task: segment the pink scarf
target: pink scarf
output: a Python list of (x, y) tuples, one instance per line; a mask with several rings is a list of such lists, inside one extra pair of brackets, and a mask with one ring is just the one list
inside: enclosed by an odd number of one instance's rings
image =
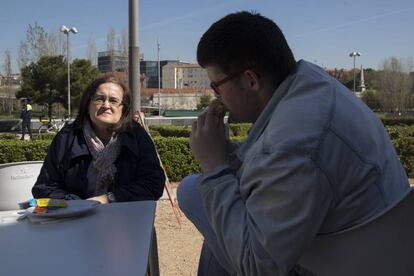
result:
[[(102, 188), (106, 189), (112, 185), (114, 180), (115, 175), (117, 170), (114, 163), (118, 156), (120, 152), (120, 142), (117, 135), (114, 133), (106, 146), (102, 142), (96, 135), (88, 120), (86, 120), (83, 129), (83, 133), (88, 147), (92, 155), (93, 159), (92, 166), (90, 166), (90, 169), (94, 169), (96, 172), (92, 174), (96, 176), (96, 186)], [(88, 171), (88, 180), (89, 178), (90, 174)]]

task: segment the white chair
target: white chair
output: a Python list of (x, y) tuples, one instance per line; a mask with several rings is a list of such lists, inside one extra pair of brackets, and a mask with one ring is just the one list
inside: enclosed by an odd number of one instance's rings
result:
[(409, 276), (414, 275), (414, 262), (413, 258), (414, 250), (414, 190), (412, 187), (409, 192), (398, 202), (383, 212), (363, 224), (354, 227), (334, 234), (324, 235), (318, 236), (305, 251), (298, 262), (299, 265), (313, 273), (317, 276), (365, 276), (369, 275), (382, 276)]
[(43, 163), (43, 161), (30, 161), (28, 162), (18, 162), (14, 163), (0, 164), (0, 211), (9, 210), (15, 210), (19, 208), (18, 203), (25, 201), (32, 198), (31, 190), (36, 181)]

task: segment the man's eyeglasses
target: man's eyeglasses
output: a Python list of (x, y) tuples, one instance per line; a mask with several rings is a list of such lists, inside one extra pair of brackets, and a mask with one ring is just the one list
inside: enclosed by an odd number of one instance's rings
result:
[(237, 77), (245, 71), (243, 69), (243, 71), (233, 74), (230, 75), (221, 80), (216, 82), (212, 82), (210, 83), (210, 87), (213, 89), (216, 94), (219, 94), (219, 86), (220, 86), (229, 81)]
[(97, 96), (95, 96), (91, 98), (93, 103), (100, 106), (104, 105), (107, 100), (108, 100), (108, 102), (111, 107), (120, 107), (118, 106), (122, 105), (122, 101), (119, 99), (114, 97), (110, 97), (108, 98), (105, 96), (95, 95)]

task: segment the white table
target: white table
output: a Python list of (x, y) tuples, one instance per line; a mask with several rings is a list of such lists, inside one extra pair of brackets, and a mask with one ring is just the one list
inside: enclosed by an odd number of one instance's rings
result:
[(142, 201), (138, 202), (116, 203), (98, 206), (89, 214), (75, 219), (44, 224), (33, 224), (26, 219), (18, 222), (9, 222), (11, 211), (0, 212), (0, 275), (59, 275), (63, 276), (102, 275), (112, 276), (145, 275), (147, 268), (149, 250), (153, 227), (156, 203), (152, 201)]

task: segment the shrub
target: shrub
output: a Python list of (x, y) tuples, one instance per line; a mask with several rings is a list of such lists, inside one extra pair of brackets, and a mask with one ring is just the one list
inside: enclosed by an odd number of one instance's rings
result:
[(381, 118), (382, 123), (386, 126), (398, 126), (396, 125), (405, 126), (410, 126), (414, 125), (414, 118)]
[(230, 136), (247, 137), (248, 131), (250, 129), (251, 125), (250, 123), (244, 123), (242, 124), (229, 124), (230, 134)]
[(33, 140), (29, 142), (25, 141), (15, 140), (4, 140), (0, 142), (0, 163), (6, 163), (26, 161), (44, 160), (49, 146), (52, 140)]
[(41, 134), (36, 136), (36, 139), (39, 140), (52, 140), (56, 134), (57, 133), (43, 133)]
[(149, 127), (150, 131), (156, 131), (163, 137), (190, 137), (191, 130), (191, 126), (175, 126), (169, 125), (165, 126), (151, 125)]
[[(185, 137), (162, 137), (156, 133), (162, 134), (169, 133), (157, 130), (159, 129), (169, 129), (162, 127), (156, 130), (152, 129), (151, 132), (160, 157), (168, 176), (171, 181), (179, 181), (184, 177), (190, 174), (200, 172), (200, 168), (193, 156), (189, 144), (189, 138)], [(53, 135), (48, 138), (44, 135), (42, 139), (36, 139), (29, 142), (25, 141), (4, 139), (0, 140), (0, 163), (4, 163), (24, 161), (41, 160), (45, 158), (48, 147), (51, 142)], [(387, 130), (395, 147), (397, 153), (409, 177), (414, 177), (414, 126), (387, 126)], [(235, 127), (237, 135), (232, 137), (232, 141), (243, 141), (247, 136), (248, 125), (240, 127)], [(175, 126), (169, 128), (173, 132), (179, 128), (184, 128)], [(180, 129), (177, 133), (185, 133)]]
[(161, 135), (157, 130), (149, 129), (149, 133), (151, 137), (161, 136)]
[(6, 140), (15, 140), (17, 137), (18, 136), (14, 133), (1, 133), (0, 135), (0, 139), (3, 140), (3, 139)]
[[(151, 125), (150, 127), (149, 125), (150, 133), (154, 131), (158, 132), (162, 137), (190, 137), (191, 130), (191, 126), (174, 126), (166, 125), (168, 126)], [(251, 125), (251, 124), (246, 123), (244, 124), (229, 124), (230, 136), (233, 137), (246, 137), (249, 129), (250, 129)]]
[(158, 152), (165, 169), (170, 181), (179, 181), (186, 176), (200, 171), (200, 167), (193, 157), (189, 144), (189, 139), (180, 137), (181, 138), (176, 138), (154, 137), (154, 141)]
[(409, 177), (414, 178), (414, 126), (387, 126), (386, 128), (390, 136), (397, 153)]

